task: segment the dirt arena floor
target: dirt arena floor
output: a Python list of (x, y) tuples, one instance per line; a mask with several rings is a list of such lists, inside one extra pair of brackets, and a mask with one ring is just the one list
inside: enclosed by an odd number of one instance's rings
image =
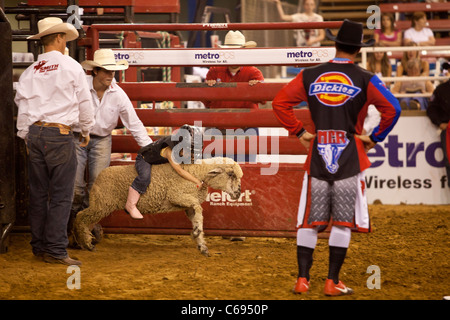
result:
[[(295, 295), (291, 291), (295, 283), (297, 274), (296, 251), (296, 240), (292, 238), (264, 238), (248, 237), (243, 241), (233, 241), (216, 236), (207, 236), (211, 257), (206, 258), (198, 252), (189, 236), (133, 235), (106, 234), (95, 252), (70, 250), (70, 255), (79, 258), (83, 263), (80, 270), (80, 289), (68, 289), (67, 282), (72, 273), (67, 273), (67, 266), (48, 264), (38, 260), (32, 255), (29, 243), (30, 237), (28, 233), (11, 233), (9, 252), (0, 255), (0, 300), (7, 300), (103, 300), (107, 299), (182, 300), (323, 300), (331, 299), (354, 300), (442, 300), (444, 296), (450, 295), (450, 267), (449, 236), (450, 206), (404, 206), (370, 205), (373, 230), (371, 234), (353, 234), (350, 248), (341, 272), (341, 279), (355, 291), (354, 295), (330, 299), (322, 294), (328, 266), (327, 239), (319, 239), (314, 256), (315, 260), (311, 272), (311, 288), (309, 294)], [(379, 266), (381, 288), (368, 289), (367, 282), (372, 273), (367, 273), (368, 266)]]

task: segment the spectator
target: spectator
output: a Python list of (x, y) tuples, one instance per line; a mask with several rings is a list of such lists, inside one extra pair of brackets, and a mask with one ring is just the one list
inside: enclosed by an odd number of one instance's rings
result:
[[(212, 86), (222, 82), (248, 82), (249, 86), (253, 86), (260, 82), (264, 82), (264, 78), (261, 72), (258, 68), (251, 66), (220, 66), (216, 67), (211, 67), (206, 76), (206, 82), (208, 86)], [(258, 103), (265, 103), (262, 101), (233, 101), (218, 100), (214, 101), (203, 101), (206, 108), (234, 108), (257, 109), (259, 108)], [(226, 35), (224, 43), (221, 47), (224, 48), (242, 48), (255, 47), (256, 43), (253, 41), (246, 42), (244, 35), (238, 31), (229, 31)], [(258, 128), (244, 128), (245, 132), (245, 135), (258, 135), (259, 131)], [(256, 162), (256, 155), (252, 155), (251, 157), (245, 157), (245, 161)], [(237, 154), (233, 157), (237, 162)]]
[[(368, 54), (366, 69), (376, 74), (379, 78), (386, 77), (391, 77), (392, 75), (392, 67), (388, 58), (386, 52), (374, 52)], [(390, 82), (385, 82), (385, 84), (388, 88), (390, 86)]]
[[(264, 78), (261, 72), (258, 68), (251, 66), (219, 66), (217, 67), (211, 67), (207, 73), (205, 81), (208, 86), (213, 86), (217, 83), (230, 82), (247, 82), (251, 86), (264, 81)], [(246, 48), (255, 47), (256, 43), (253, 41), (246, 42), (245, 37), (240, 31), (229, 31), (226, 35), (224, 43), (221, 47), (224, 48)], [(246, 101), (219, 101), (204, 101), (206, 108), (241, 108), (258, 109), (258, 102)]]
[[(304, 0), (303, 5), (303, 12), (299, 12), (291, 15), (286, 15), (283, 10), (281, 0), (274, 0), (276, 3), (278, 12), (280, 16), (283, 21), (292, 22), (323, 22), (323, 17), (315, 12), (316, 8), (316, 4), (315, 0)], [(302, 29), (300, 30), (296, 30), (295, 39), (296, 37), (296, 45), (299, 47), (305, 46), (314, 47), (320, 46), (320, 42), (325, 39), (325, 31), (322, 29)]]
[[(427, 61), (420, 58), (420, 51), (411, 51), (405, 50), (403, 53), (402, 59), (401, 60), (397, 67), (397, 77), (401, 77), (402, 76), (407, 75), (406, 68), (407, 70), (407, 64), (409, 60), (414, 59), (420, 59), (420, 74), (424, 76), (428, 76), (430, 71), (429, 63)], [(412, 46), (417, 46), (417, 44), (412, 42)]]
[(414, 12), (414, 13), (411, 19), (411, 28), (407, 29), (404, 34), (404, 45), (409, 46), (413, 43), (415, 43), (420, 46), (433, 46), (435, 43), (435, 38), (432, 30), (426, 27), (427, 23), (427, 18), (425, 12)]
[[(450, 144), (448, 140), (449, 135), (448, 131), (449, 131), (448, 127), (450, 119), (450, 82), (449, 80), (437, 86), (432, 95), (430, 99), (429, 105), (427, 109), (427, 114), (433, 124), (437, 126), (441, 132), (440, 133), (441, 146), (443, 148), (445, 165), (447, 176), (447, 183), (450, 188), (450, 170), (449, 157), (450, 150), (448, 147)], [(443, 65), (443, 68), (448, 69), (450, 68), (450, 65), (447, 63)]]
[(390, 13), (383, 13), (381, 16), (381, 29), (375, 29), (374, 36), (375, 41), (376, 45), (383, 46), (402, 46), (402, 32), (394, 27), (395, 21), (394, 16)]
[[(392, 89), (392, 93), (432, 93), (434, 89), (432, 82), (428, 80), (416, 81), (418, 80), (412, 80), (410, 81), (397, 81), (394, 85)], [(428, 105), (428, 99), (425, 97), (408, 97), (400, 99), (400, 104), (403, 109), (422, 110), (426, 110)], [(420, 59), (413, 59), (408, 62), (407, 67), (407, 76), (415, 77), (420, 76)]]
[[(368, 58), (366, 68), (367, 70), (376, 74), (379, 78), (392, 76), (392, 67), (387, 56), (387, 52), (374, 52), (368, 54)], [(363, 135), (370, 135), (375, 127), (379, 124), (380, 120), (380, 114), (374, 105), (370, 104), (368, 108), (368, 112), (365, 120), (362, 132)], [(387, 88), (389, 88), (391, 83), (389, 82), (384, 82)], [(379, 44), (374, 46), (380, 46)]]

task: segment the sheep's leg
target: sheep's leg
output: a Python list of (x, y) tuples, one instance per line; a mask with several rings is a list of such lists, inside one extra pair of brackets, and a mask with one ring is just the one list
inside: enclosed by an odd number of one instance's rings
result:
[(78, 213), (75, 220), (74, 225), (74, 231), (73, 233), (77, 242), (81, 248), (91, 250), (91, 251), (95, 249), (95, 247), (92, 242), (94, 237), (91, 231), (98, 222), (103, 218), (109, 215), (113, 210), (96, 210), (94, 204)]
[(86, 249), (93, 250), (94, 248), (92, 242), (93, 236), (90, 230), (90, 226), (92, 225), (89, 221), (90, 214), (90, 210), (91, 209), (87, 208), (77, 214), (73, 227), (73, 234), (77, 243), (81, 248)]
[(203, 221), (202, 208), (200, 205), (196, 205), (192, 208), (190, 208), (185, 211), (193, 226), (193, 229), (191, 234), (193, 238), (197, 243), (197, 247), (204, 256), (210, 256), (209, 251), (204, 238), (203, 225)]

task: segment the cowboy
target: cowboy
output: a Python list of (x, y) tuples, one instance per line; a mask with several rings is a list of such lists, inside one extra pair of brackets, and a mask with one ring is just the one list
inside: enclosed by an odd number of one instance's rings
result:
[[(261, 72), (258, 68), (251, 66), (218, 66), (216, 67), (211, 67), (206, 76), (206, 82), (208, 86), (213, 86), (217, 83), (224, 82), (248, 82), (250, 86), (252, 86), (265, 80)], [(246, 42), (245, 37), (240, 31), (229, 31), (226, 35), (224, 45), (220, 45), (221, 48), (249, 48), (256, 47), (256, 42), (252, 41)], [(258, 109), (258, 102), (246, 101), (205, 101), (204, 103), (206, 108), (241, 108)]]
[[(119, 118), (134, 138), (140, 147), (144, 147), (153, 141), (148, 135), (146, 129), (138, 117), (130, 100), (126, 94), (118, 85), (114, 77), (116, 71), (126, 70), (129, 63), (125, 60), (116, 61), (112, 49), (100, 49), (95, 51), (93, 60), (82, 61), (81, 65), (84, 69), (91, 71), (92, 75), (87, 76), (91, 99), (95, 108), (95, 125), (91, 131), (91, 138), (87, 146), (76, 146), (76, 154), (78, 163), (75, 184), (74, 197), (72, 206), (71, 219), (69, 226), (70, 230), (74, 218), (78, 212), (89, 206), (89, 193), (95, 180), (101, 171), (110, 165), (111, 155), (112, 131), (116, 128)], [(79, 129), (74, 127), (74, 138), (76, 142), (80, 134)], [(88, 182), (85, 181), (85, 172), (88, 168)]]
[[(294, 293), (303, 293), (309, 290), (310, 282), (309, 271), (313, 262), (313, 255), (319, 232), (325, 230), (327, 225), (332, 221), (332, 226), (329, 241), (329, 270), (324, 290), (325, 295), (334, 296), (353, 293), (339, 278), (339, 273), (345, 259), (351, 236), (351, 231), (370, 232), (370, 226), (364, 189), (364, 172), (370, 165), (366, 152), (385, 139), (396, 123), (400, 115), (400, 106), (397, 100), (376, 75), (355, 65), (354, 61), (361, 47), (373, 45), (373, 40), (363, 43), (363, 24), (345, 19), (335, 38), (328, 28), (326, 32), (328, 39), (335, 41), (336, 55), (332, 60), (314, 67), (304, 69), (277, 94), (272, 104), (275, 114), (283, 126), (298, 137), (303, 146), (309, 149), (311, 142), (312, 146), (305, 163), (305, 175), (298, 213), (297, 234), (297, 259), (299, 271), (297, 282), (294, 288)], [(293, 113), (293, 107), (302, 101), (307, 101), (316, 133), (314, 134), (307, 131)], [(369, 135), (361, 135), (368, 108), (372, 103), (380, 113), (380, 123)]]
[[(262, 73), (258, 68), (251, 66), (218, 66), (216, 67), (211, 67), (206, 76), (206, 82), (208, 86), (213, 86), (218, 83), (231, 82), (248, 82), (249, 86), (253, 86), (265, 80)], [(206, 108), (236, 108), (257, 109), (259, 108), (258, 103), (266, 103), (263, 101), (243, 101), (218, 100), (214, 101), (203, 101)], [(222, 48), (252, 48), (257, 46), (256, 42), (252, 41), (246, 41), (245, 36), (239, 31), (229, 31), (226, 35), (224, 45), (219, 46)], [(244, 128), (245, 136), (252, 136), (260, 134), (258, 128)], [(245, 162), (256, 162), (256, 155), (252, 154), (253, 155), (245, 155)], [(238, 155), (233, 155), (236, 161), (240, 160)]]
[(70, 258), (66, 249), (68, 244), (67, 227), (70, 211), (77, 165), (73, 140), (73, 128), (76, 124), (80, 129), (81, 146), (88, 145), (90, 131), (94, 125), (94, 112), (84, 71), (78, 62), (64, 54), (66, 42), (78, 39), (78, 32), (73, 25), (64, 22), (58, 18), (50, 17), (38, 21), (39, 33), (27, 39), (40, 40), (44, 47), (44, 53), (39, 55), (37, 61), (25, 70), (18, 82), (15, 99), (18, 109), (17, 124), (18, 136), (25, 140), (29, 154), (29, 208), (28, 212), (31, 230), (31, 244), (33, 254), (45, 262), (72, 265), (81, 265), (80, 261)]

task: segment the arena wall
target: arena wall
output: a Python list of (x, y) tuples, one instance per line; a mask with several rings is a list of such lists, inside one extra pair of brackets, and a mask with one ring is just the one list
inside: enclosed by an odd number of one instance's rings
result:
[(367, 194), (369, 203), (379, 200), (384, 204), (450, 204), (450, 190), (447, 185), (443, 154), (437, 127), (433, 125), (427, 116), (408, 116), (402, 115), (397, 124), (384, 142), (378, 144), (369, 154), (373, 166), (366, 171), (366, 180)]

